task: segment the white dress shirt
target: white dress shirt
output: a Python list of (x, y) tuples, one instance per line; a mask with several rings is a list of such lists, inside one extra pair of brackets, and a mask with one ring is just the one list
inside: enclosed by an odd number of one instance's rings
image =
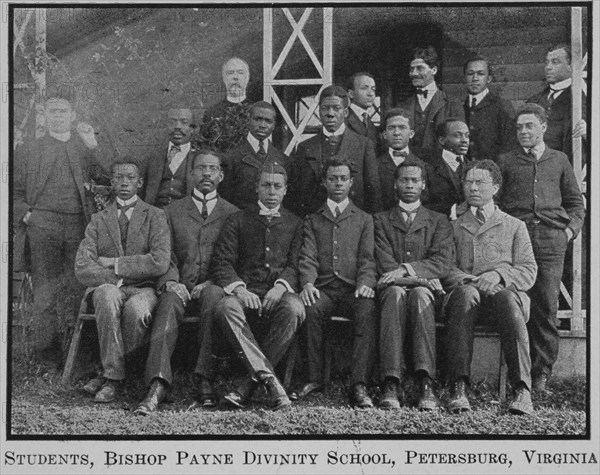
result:
[(434, 95), (438, 89), (436, 82), (432, 81), (431, 83), (422, 89), (428, 91), (427, 98), (424, 98), (422, 94), (417, 94), (418, 101), (420, 106), (424, 111), (431, 101)]
[[(194, 190), (192, 194), (192, 198), (196, 198), (197, 197), (206, 200), (210, 200), (206, 202), (207, 213), (209, 216), (216, 205), (217, 201), (216, 196), (217, 198), (217, 191), (215, 190), (205, 195), (198, 191), (199, 190)], [(193, 199), (193, 201), (197, 208), (200, 214), (202, 214), (202, 209), (204, 205), (199, 199)]]
[[(448, 150), (444, 149), (443, 148), (442, 157), (443, 159), (446, 163), (452, 170), (455, 174), (457, 170), (460, 165), (460, 164), (457, 159), (458, 156), (454, 153)], [(464, 156), (462, 156), (463, 160), (464, 163)]]
[(328, 131), (323, 127), (322, 129), (323, 133), (326, 137), (335, 136), (341, 136), (345, 131), (345, 127), (346, 129), (345, 123), (342, 123), (340, 127), (335, 131), (332, 133)]
[(342, 202), (338, 203), (337, 203), (329, 198), (328, 198), (326, 202), (327, 205), (331, 212), (334, 217), (336, 216), (335, 211), (336, 207), (338, 207), (340, 211), (340, 214), (344, 212), (349, 203), (349, 199), (345, 198)]
[[(181, 150), (173, 157), (169, 165), (169, 167), (172, 173), (175, 174), (189, 152), (191, 148), (191, 144), (189, 142), (179, 146)], [(168, 153), (169, 153), (171, 149), (174, 145), (172, 142), (169, 142)]]
[[(260, 145), (260, 141), (256, 138), (249, 132), (248, 132), (247, 136), (247, 140), (255, 153), (259, 153), (258, 152)], [(265, 153), (268, 153), (269, 142), (271, 138), (270, 135), (267, 139), (263, 140), (263, 145)]]
[[(401, 163), (402, 163), (407, 159), (404, 157), (397, 157), (393, 155), (394, 150), (390, 146), (389, 150), (389, 154), (397, 168)], [(409, 153), (409, 148), (408, 146), (398, 151), (403, 152), (407, 154), (407, 156), (410, 152)]]
[(486, 87), (482, 92), (476, 95), (473, 95), (469, 94), (468, 103), (470, 108), (473, 98), (476, 100), (476, 105), (480, 104), (485, 97), (486, 97), (489, 92), (489, 88)]

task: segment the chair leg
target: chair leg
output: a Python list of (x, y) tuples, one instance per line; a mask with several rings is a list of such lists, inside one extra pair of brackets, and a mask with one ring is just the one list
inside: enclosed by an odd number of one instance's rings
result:
[(500, 402), (504, 402), (506, 399), (506, 394), (507, 372), (507, 366), (504, 354), (501, 347), (500, 351), (499, 374), (499, 394)]
[(291, 382), (293, 373), (295, 367), (298, 350), (298, 338), (299, 337), (295, 336), (292, 341), (292, 342), (288, 351), (284, 377), (284, 387), (289, 390), (291, 386)]
[(84, 323), (85, 323), (83, 319), (79, 318), (76, 323), (72, 339), (64, 369), (62, 377), (62, 385), (69, 385), (71, 381), (74, 365), (77, 360), (77, 357), (79, 352), (81, 340), (81, 336)]

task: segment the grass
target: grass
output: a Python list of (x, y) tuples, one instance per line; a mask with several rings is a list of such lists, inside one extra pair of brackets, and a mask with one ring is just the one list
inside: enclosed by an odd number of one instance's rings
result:
[[(161, 405), (159, 411), (146, 417), (136, 416), (131, 412), (144, 396), (145, 389), (140, 376), (130, 378), (117, 402), (106, 405), (96, 404), (80, 390), (88, 379), (82, 378), (69, 388), (61, 386), (59, 372), (45, 371), (38, 365), (16, 360), (13, 370), (11, 434), (72, 436), (99, 435), (139, 436), (154, 435), (220, 436), (265, 435), (302, 436), (370, 434), (400, 437), (428, 435), (492, 435), (585, 436), (586, 426), (585, 398), (586, 382), (584, 378), (553, 380), (550, 386), (553, 392), (550, 397), (534, 399), (535, 413), (530, 416), (514, 416), (507, 413), (507, 403), (498, 403), (496, 390), (486, 383), (475, 384), (471, 392), (472, 412), (454, 416), (444, 410), (434, 413), (421, 413), (414, 409), (418, 394), (409, 382), (405, 387), (407, 398), (401, 410), (393, 411), (352, 409), (349, 405), (343, 384), (338, 380), (324, 391), (297, 402), (287, 411), (273, 412), (266, 407), (264, 399), (259, 399), (243, 410), (230, 410), (223, 407), (207, 410), (196, 406), (193, 377), (187, 369), (176, 370), (174, 387), (169, 396), (169, 401)], [(219, 378), (217, 390), (221, 395), (232, 388), (241, 375), (233, 366), (234, 378)], [(448, 394), (445, 388), (439, 393), (443, 402), (447, 402)], [(372, 388), (373, 394), (377, 396), (377, 388)]]

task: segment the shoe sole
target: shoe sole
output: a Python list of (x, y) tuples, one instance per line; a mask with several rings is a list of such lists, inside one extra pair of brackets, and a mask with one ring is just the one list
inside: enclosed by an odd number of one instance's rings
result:
[(223, 397), (223, 400), (227, 403), (237, 408), (242, 409), (246, 407), (246, 405), (244, 404), (239, 403), (239, 402), (234, 400), (228, 396), (227, 395)]
[(385, 400), (380, 402), (379, 407), (380, 409), (387, 410), (397, 410), (401, 408), (400, 404), (397, 400), (396, 402), (392, 401), (387, 401)]

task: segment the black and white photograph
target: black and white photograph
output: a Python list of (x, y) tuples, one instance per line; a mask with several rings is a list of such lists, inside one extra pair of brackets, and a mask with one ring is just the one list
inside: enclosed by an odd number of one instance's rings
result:
[(170, 4), (155, 2), (0, 2), (1, 157), (1, 380), (0, 468), (5, 474), (56, 473), (303, 473), (597, 473), (600, 469), (600, 400), (598, 204), (598, 5), (594, 2), (423, 2), (239, 3), (227, 1)]

